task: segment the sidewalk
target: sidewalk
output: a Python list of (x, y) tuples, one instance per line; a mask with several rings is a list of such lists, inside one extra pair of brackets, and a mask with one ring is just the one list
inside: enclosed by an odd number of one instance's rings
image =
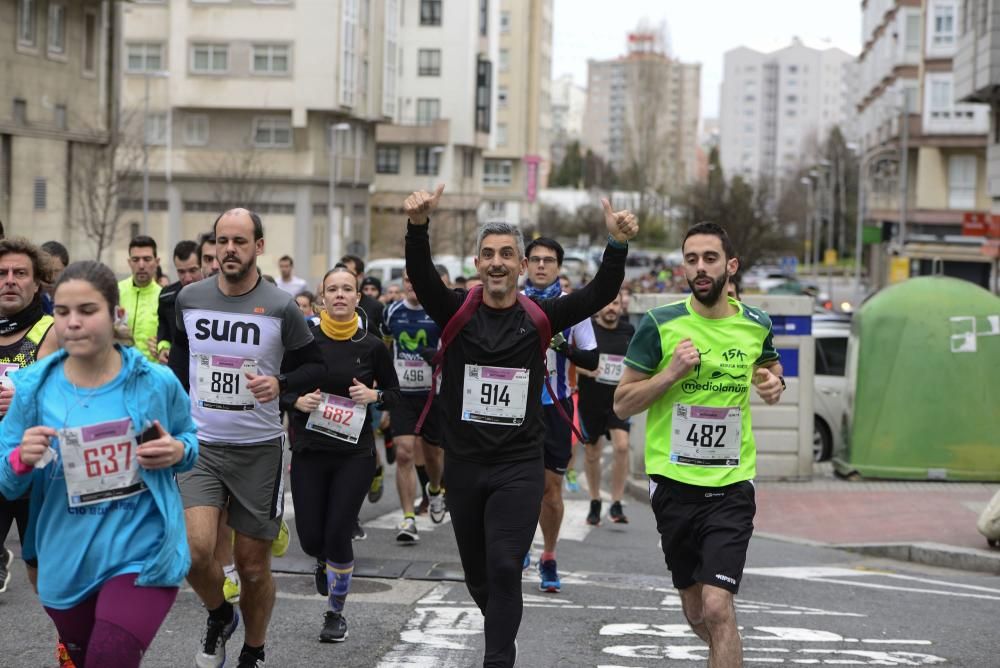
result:
[[(986, 540), (975, 528), (978, 515), (996, 491), (1000, 490), (1000, 484), (932, 482), (874, 481), (853, 482), (835, 478), (828, 464), (818, 466), (813, 480), (805, 482), (757, 482), (757, 513), (755, 521), (755, 535), (784, 541), (817, 544), (872, 555), (940, 566), (1000, 574), (1000, 551), (988, 548)], [(646, 480), (634, 479), (628, 483), (633, 496), (648, 503)]]

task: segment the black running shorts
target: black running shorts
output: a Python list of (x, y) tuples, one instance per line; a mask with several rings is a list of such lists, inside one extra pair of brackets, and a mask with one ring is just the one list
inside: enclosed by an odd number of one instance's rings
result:
[(679, 589), (685, 589), (697, 583), (717, 586), (736, 594), (739, 590), (755, 515), (755, 491), (752, 482), (745, 481), (718, 488), (689, 485), (659, 476), (650, 476), (651, 504), (656, 520), (666, 564), (671, 573), (674, 586)]
[[(416, 435), (416, 427), (426, 402), (427, 394), (411, 394), (401, 393), (400, 399), (390, 412), (390, 423), (393, 436), (405, 436)], [(439, 398), (435, 398), (422, 427), (420, 436), (428, 443), (439, 446), (441, 440)]]
[[(563, 476), (566, 472), (572, 455), (572, 447), (573, 435), (571, 426), (561, 415), (555, 404), (543, 405), (544, 424), (546, 430), (544, 444), (544, 465), (546, 469)], [(568, 418), (572, 421), (574, 413), (574, 407), (572, 398), (559, 400)]]
[(602, 436), (610, 439), (610, 429), (617, 429), (630, 431), (630, 421), (619, 418), (609, 406), (604, 411), (596, 412), (589, 412), (580, 407), (580, 426), (584, 442), (589, 445), (596, 444)]

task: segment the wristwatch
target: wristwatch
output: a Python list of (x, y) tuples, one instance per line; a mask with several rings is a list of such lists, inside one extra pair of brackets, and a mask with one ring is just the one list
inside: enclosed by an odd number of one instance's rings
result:
[(376, 390), (377, 396), (375, 403), (377, 408), (381, 408), (383, 400), (383, 391), (381, 390)]
[(784, 377), (779, 375), (778, 378), (781, 384), (783, 392), (787, 389), (786, 383)]
[(279, 392), (284, 392), (287, 388), (287, 376), (284, 374), (277, 374), (276, 378), (278, 382)]

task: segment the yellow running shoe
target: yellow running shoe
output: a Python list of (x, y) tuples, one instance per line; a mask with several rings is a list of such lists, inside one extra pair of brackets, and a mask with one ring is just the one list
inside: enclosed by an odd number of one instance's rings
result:
[(383, 483), (384, 475), (383, 468), (379, 465), (371, 482), (368, 494), (368, 499), (370, 503), (376, 503), (381, 499), (383, 492)]
[(289, 529), (287, 523), (282, 519), (278, 537), (272, 542), (271, 550), (273, 557), (283, 557), (286, 553), (288, 549), (290, 536), (289, 535)]
[(234, 605), (239, 602), (241, 590), (241, 585), (237, 575), (232, 579), (228, 576), (224, 577), (223, 589), (223, 593), (226, 601)]

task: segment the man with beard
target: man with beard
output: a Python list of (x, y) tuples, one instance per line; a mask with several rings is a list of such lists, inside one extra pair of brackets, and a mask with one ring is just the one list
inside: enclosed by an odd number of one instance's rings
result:
[(693, 631), (709, 645), (709, 664), (715, 668), (742, 666), (742, 643), (737, 629), (734, 602), (742, 576), (755, 513), (756, 448), (751, 426), (749, 395), (751, 383), (764, 403), (777, 404), (785, 386), (768, 314), (723, 296), (728, 280), (738, 269), (738, 261), (725, 229), (714, 223), (700, 223), (689, 229), (682, 245), (685, 276), (693, 294), (685, 300), (654, 308), (645, 314), (628, 348), (623, 375), (615, 393), (614, 412), (624, 419), (648, 409), (645, 458), (651, 502), (666, 563), (681, 597), (684, 614)]
[(623, 360), (635, 329), (622, 316), (620, 295), (592, 318), (599, 357), (597, 371), (579, 370), (579, 400), (580, 423), (585, 449), (585, 468), (591, 500), (587, 523), (596, 527), (600, 522), (602, 501), (600, 496), (602, 437), (610, 440), (613, 446), (613, 458), (611, 492), (612, 503), (608, 514), (613, 523), (629, 523), (622, 507), (628, 465), (630, 424), (616, 415), (612, 409), (614, 393), (624, 369)]
[[(12, 238), (0, 240), (0, 420), (8, 409), (14, 396), (13, 383), (9, 375), (58, 349), (55, 335), (47, 336), (54, 318), (44, 314), (41, 299), (41, 285), (48, 280), (41, 253), (37, 247), (23, 239)], [(29, 513), (29, 499), (27, 495), (19, 499), (9, 500), (0, 495), (0, 594), (5, 591), (11, 577), (10, 569), (13, 554), (2, 545), (12, 524), (16, 521), (22, 547), (27, 533)], [(29, 568), (36, 566), (28, 560)]]
[(155, 339), (158, 329), (158, 312), (159, 296), (162, 289), (155, 279), (159, 261), (156, 243), (151, 237), (140, 235), (130, 241), (128, 249), (129, 256), (128, 262), (132, 275), (119, 282), (119, 304), (126, 310), (127, 324), (135, 347), (152, 362), (158, 362), (155, 349), (151, 350), (149, 343), (151, 339)]
[[(603, 200), (608, 240), (601, 267), (591, 283), (570, 295), (536, 300), (518, 293), (517, 281), (528, 269), (520, 228), (500, 221), (485, 224), (479, 231), (475, 264), (485, 287), (464, 296), (444, 286), (432, 261), (428, 231), (429, 217), (438, 204), (445, 186), (439, 185), (434, 193), (414, 192), (403, 203), (409, 220), (405, 242), (406, 270), (420, 304), (448, 337), (454, 330), (454, 339), (439, 359), (442, 379), (440, 402), (449, 508), (468, 590), (485, 617), (485, 667), (513, 667), (517, 654), (515, 639), (522, 615), (521, 566), (538, 522), (546, 476), (543, 457), (545, 432), (540, 396), (547, 372), (542, 352), (552, 333), (539, 331), (544, 316), (551, 330), (559, 332), (583, 320), (613, 300), (623, 279), (628, 240), (639, 231), (633, 215), (626, 211), (613, 212), (607, 200)], [(461, 318), (448, 329), (452, 317)]]
[(174, 309), (176, 298), (182, 288), (202, 278), (200, 259), (198, 253), (198, 244), (190, 240), (183, 240), (176, 245), (173, 254), (173, 261), (179, 280), (161, 290), (158, 308), (158, 328), (157, 337), (149, 342), (161, 364), (168, 364), (171, 343), (176, 335), (176, 321), (174, 317)]
[(264, 665), (264, 642), (276, 594), (270, 568), (271, 546), (280, 531), (283, 509), (282, 455), (284, 436), (277, 400), (280, 392), (311, 392), (319, 385), (326, 372), (321, 353), (291, 295), (262, 279), (256, 261), (264, 250), (264, 229), (258, 214), (238, 207), (221, 215), (215, 226), (217, 256), (221, 259), (219, 276), (184, 286), (175, 302), (177, 334), (171, 356), (189, 360), (190, 397), (200, 445), (198, 461), (191, 471), (177, 476), (183, 499), (192, 563), (188, 579), (208, 611), (206, 631), (194, 664), (200, 668), (218, 668), (226, 661), (225, 644), (238, 625), (239, 614), (223, 595), (224, 570), (214, 556), (220, 512), (227, 507), (229, 526), (235, 530), (234, 556), (242, 587), (240, 607), (246, 622), (245, 642), (236, 668), (256, 668)]

